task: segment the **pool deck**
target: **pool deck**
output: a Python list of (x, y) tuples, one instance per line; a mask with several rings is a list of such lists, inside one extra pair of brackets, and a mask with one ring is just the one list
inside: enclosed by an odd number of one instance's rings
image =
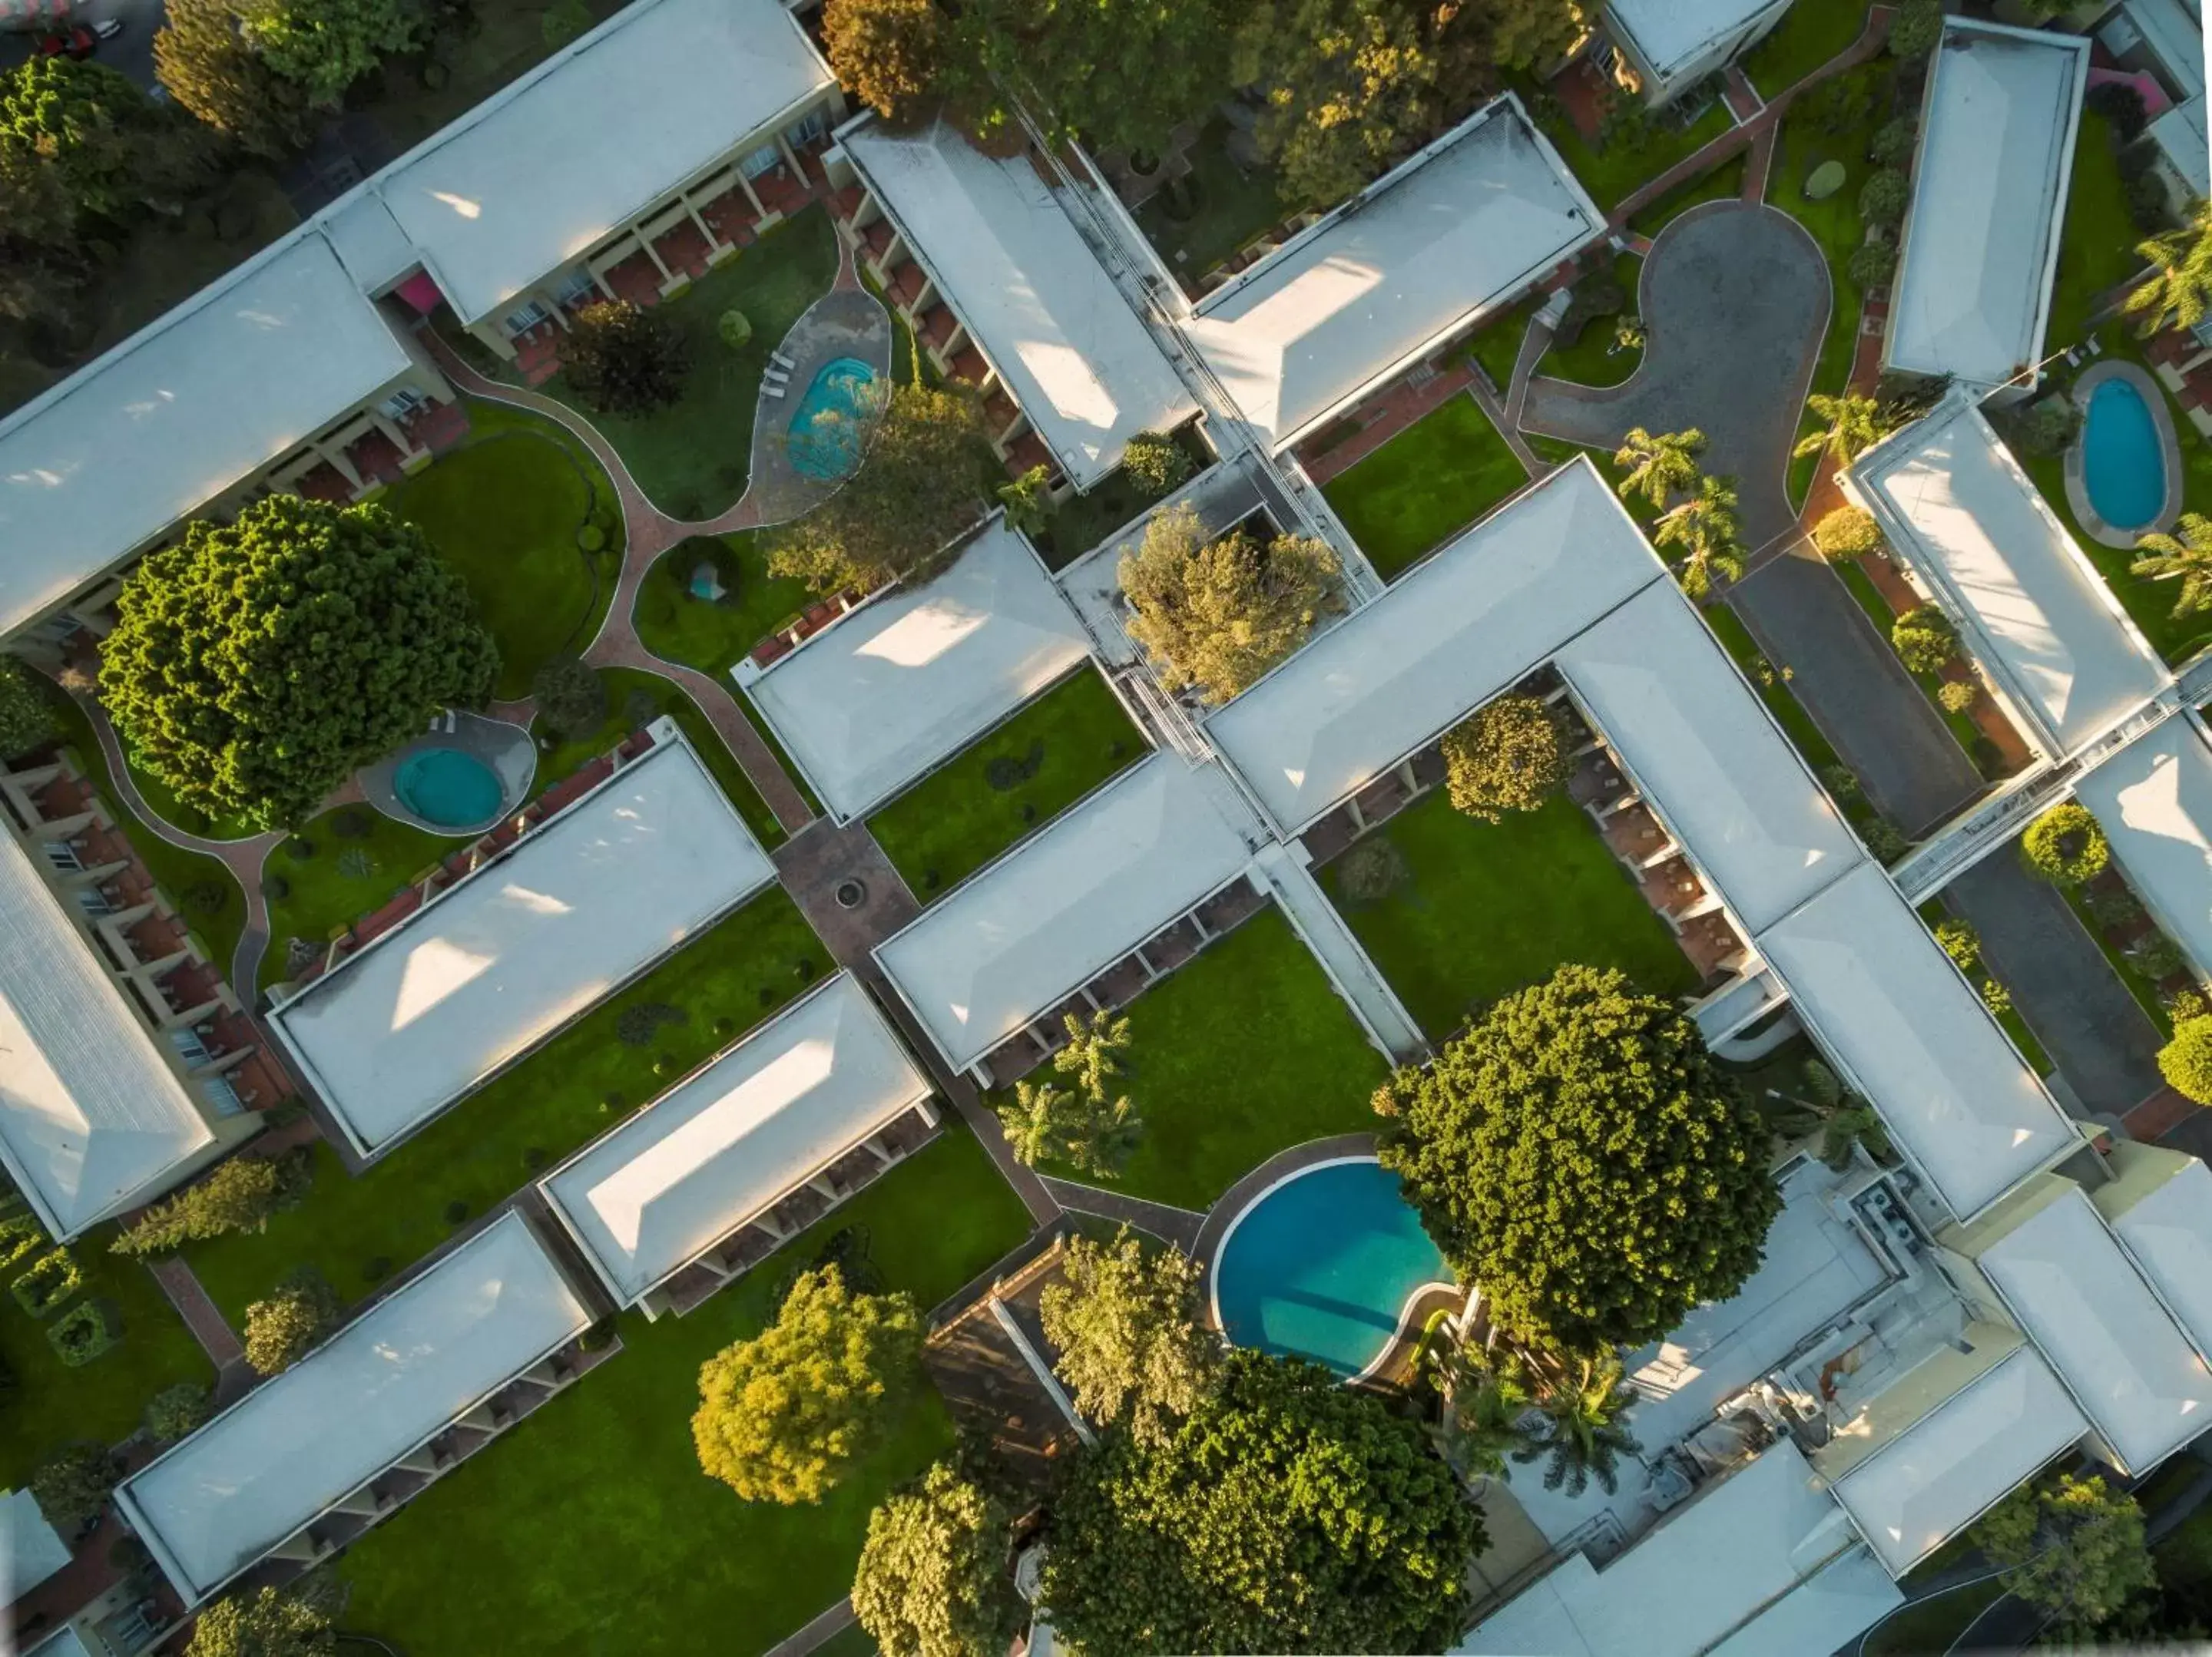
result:
[(842, 481), (808, 477), (791, 465), (786, 441), (790, 422), (818, 372), (831, 361), (848, 356), (868, 363), (880, 379), (890, 376), (893, 334), (890, 317), (882, 304), (866, 291), (839, 288), (826, 294), (808, 309), (784, 336), (775, 349), (793, 363), (781, 398), (769, 396), (772, 388), (764, 381), (758, 397), (753, 434), (749, 502), (757, 507), (756, 522), (764, 526), (795, 519), (831, 496)]
[[(444, 730), (447, 716), (441, 716), (432, 729), (356, 773), (362, 797), (380, 812), (410, 826), (443, 835), (477, 834), (488, 830), (510, 814), (527, 798), (536, 768), (536, 747), (527, 731), (514, 724), (457, 710), (450, 715), (454, 729)], [(411, 811), (398, 798), (392, 781), (398, 767), (416, 753), (439, 748), (458, 749), (486, 765), (499, 780), (502, 793), (498, 810), (479, 822), (457, 825), (433, 822)]]
[[(2108, 358), (2092, 366), (2075, 379), (2069, 395), (2085, 416), (2083, 426), (2064, 452), (2064, 483), (2069, 507), (2083, 532), (2104, 547), (2134, 550), (2142, 534), (2168, 532), (2183, 510), (2184, 484), (2181, 454), (2166, 394), (2149, 373), (2132, 361)], [(2134, 388), (2142, 400), (2160, 435), (2164, 464), (2165, 497), (2159, 513), (2148, 523), (2131, 530), (2121, 530), (2106, 523), (2094, 510), (2088, 495), (2084, 472), (2086, 416), (2093, 392), (2110, 379), (2121, 379)]]

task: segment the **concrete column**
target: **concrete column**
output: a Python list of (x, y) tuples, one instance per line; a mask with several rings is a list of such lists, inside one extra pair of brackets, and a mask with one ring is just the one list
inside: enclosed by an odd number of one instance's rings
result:
[(881, 1144), (877, 1138), (872, 1135), (862, 1142), (864, 1145), (877, 1159), (883, 1168), (890, 1168), (896, 1159)]
[(813, 1190), (832, 1203), (842, 1201), (844, 1195), (828, 1179), (825, 1174), (817, 1174), (811, 1177), (805, 1182), (808, 1187)]
[(750, 1218), (746, 1223), (760, 1229), (778, 1242), (785, 1241), (790, 1234), (775, 1222), (769, 1214), (764, 1213)]
[(659, 253), (653, 240), (641, 229), (634, 227), (631, 234), (633, 238), (647, 255), (653, 266), (659, 271), (665, 284), (674, 280), (674, 275)]
[(680, 197), (687, 215), (706, 240), (711, 251), (719, 251), (728, 246), (722, 242), (692, 203), (687, 193)]
[(313, 1539), (309, 1530), (302, 1529), (270, 1551), (270, 1557), (300, 1562), (313, 1563), (329, 1551), (326, 1545), (319, 1543)]
[(332, 1510), (374, 1520), (385, 1511), (389, 1504), (376, 1498), (368, 1486), (364, 1486), (332, 1504)]
[(356, 491), (365, 487), (365, 480), (343, 450), (328, 447), (319, 440), (311, 443), (310, 446), (318, 456), (333, 466)]
[(459, 1417), (459, 1424), (481, 1431), (495, 1433), (502, 1429), (512, 1418), (505, 1411), (488, 1403), (478, 1405)]
[(933, 1127), (939, 1125), (941, 1117), (933, 1100), (924, 1099), (915, 1107), (915, 1113), (921, 1116), (927, 1126)]
[(404, 458), (415, 452), (416, 446), (400, 426), (380, 410), (370, 410), (368, 414), (373, 428), (382, 434), (398, 448)]
[(425, 1446), (401, 1457), (395, 1465), (397, 1468), (433, 1478), (441, 1473), (448, 1464), (446, 1460)]
[(740, 164), (732, 168), (738, 185), (751, 206), (757, 219), (766, 216), (766, 210), (749, 177), (744, 173)]

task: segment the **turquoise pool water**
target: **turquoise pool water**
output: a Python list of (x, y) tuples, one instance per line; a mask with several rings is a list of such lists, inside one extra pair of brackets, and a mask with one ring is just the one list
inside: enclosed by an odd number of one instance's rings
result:
[(2081, 435), (2083, 483), (2093, 507), (2106, 524), (2122, 531), (2144, 528), (2158, 516), (2164, 504), (2166, 486), (2163, 447), (2154, 416), (2136, 385), (2117, 377), (2100, 382), (2091, 393)]
[(863, 430), (861, 416), (865, 395), (877, 376), (870, 365), (858, 359), (843, 356), (827, 363), (817, 373), (794, 412), (788, 427), (787, 454), (794, 469), (805, 476), (828, 481), (841, 480), (858, 465)]
[(1293, 1176), (1261, 1198), (1235, 1224), (1215, 1263), (1214, 1300), (1226, 1335), (1237, 1344), (1311, 1358), (1348, 1379), (1367, 1369), (1389, 1344), (1407, 1300), (1425, 1284), (1451, 1281), (1451, 1272), (1400, 1193), (1397, 1177), (1370, 1159), (1324, 1165)]
[(424, 821), (441, 827), (467, 828), (488, 822), (500, 812), (504, 792), (495, 772), (471, 755), (455, 748), (436, 747), (419, 750), (405, 757), (394, 770), (392, 790), (404, 806)]

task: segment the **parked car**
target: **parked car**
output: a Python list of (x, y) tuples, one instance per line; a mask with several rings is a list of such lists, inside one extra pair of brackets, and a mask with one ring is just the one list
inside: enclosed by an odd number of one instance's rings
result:
[(74, 59), (81, 60), (89, 58), (96, 51), (97, 42), (91, 28), (81, 24), (71, 27), (65, 32), (50, 33), (41, 37), (38, 43), (38, 52), (44, 57), (66, 55)]
[(90, 25), (94, 34), (100, 41), (112, 40), (124, 33), (125, 23), (121, 19), (110, 18), (97, 21)]

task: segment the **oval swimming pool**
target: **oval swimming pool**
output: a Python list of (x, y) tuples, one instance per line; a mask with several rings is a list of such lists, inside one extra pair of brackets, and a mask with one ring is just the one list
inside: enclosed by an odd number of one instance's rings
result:
[(1224, 1332), (1237, 1344), (1313, 1359), (1348, 1380), (1368, 1369), (1389, 1347), (1407, 1300), (1426, 1284), (1451, 1281), (1451, 1272), (1401, 1193), (1397, 1177), (1370, 1158), (1321, 1164), (1291, 1176), (1262, 1194), (1234, 1221), (1218, 1251), (1213, 1268), (1214, 1304)]
[(805, 476), (823, 481), (840, 481), (858, 466), (864, 433), (862, 416), (868, 391), (877, 376), (871, 365), (859, 359), (841, 356), (818, 369), (793, 415), (787, 428), (787, 454), (793, 469)]
[(458, 748), (430, 747), (410, 754), (395, 767), (392, 784), (394, 794), (407, 810), (425, 822), (444, 828), (465, 828), (489, 822), (501, 809), (504, 792), (497, 775), (479, 759)]
[(2082, 481), (2092, 507), (2107, 525), (2122, 532), (2142, 529), (2153, 522), (2163, 509), (2166, 490), (2166, 464), (2162, 442), (2153, 414), (2136, 386), (2118, 377), (2100, 381), (2091, 392), (2081, 431)]

